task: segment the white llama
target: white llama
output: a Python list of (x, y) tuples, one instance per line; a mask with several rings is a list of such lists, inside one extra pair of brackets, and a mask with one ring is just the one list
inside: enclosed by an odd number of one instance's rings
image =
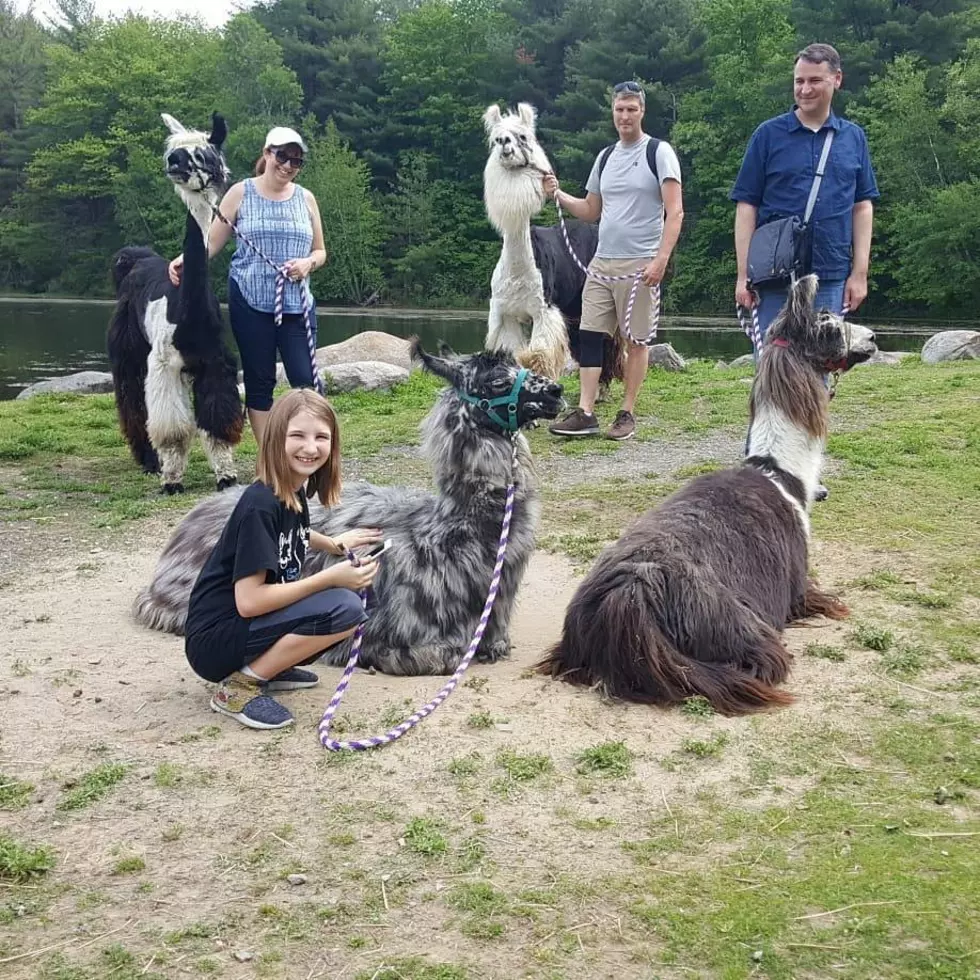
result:
[[(547, 300), (541, 271), (536, 263), (530, 221), (544, 207), (543, 175), (551, 172), (551, 164), (535, 136), (536, 111), (529, 103), (519, 103), (517, 113), (503, 114), (497, 105), (489, 106), (483, 117), (491, 151), (484, 172), (484, 199), (489, 220), (503, 239), (501, 255), (492, 276), (490, 309), (485, 347), (489, 350), (501, 349), (514, 352), (522, 364), (543, 375), (557, 379), (563, 372), (569, 353), (567, 328), (561, 310)], [(529, 322), (531, 326), (530, 340), (526, 342), (523, 328)]]

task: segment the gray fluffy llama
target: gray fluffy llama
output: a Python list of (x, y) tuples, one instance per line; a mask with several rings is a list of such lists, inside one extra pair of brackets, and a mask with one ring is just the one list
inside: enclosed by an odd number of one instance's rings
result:
[[(491, 400), (509, 394), (520, 369), (509, 352), (486, 352), (460, 357), (445, 349), (442, 357), (431, 356), (416, 344), (412, 352), (425, 368), (451, 382), (422, 423), (422, 452), (432, 465), (437, 492), (355, 483), (345, 487), (340, 505), (327, 511), (310, 501), (312, 528), (330, 536), (355, 527), (381, 527), (394, 546), (381, 558), (359, 664), (392, 674), (439, 674), (453, 672), (473, 635), (487, 594), (499, 540), (506, 490), (512, 472), (512, 438), (482, 407), (464, 398)], [(190, 511), (167, 544), (150, 585), (136, 599), (135, 616), (145, 626), (179, 634), (183, 629), (190, 592), (204, 562), (217, 541), (241, 491), (232, 491), (208, 498)], [(489, 663), (507, 655), (510, 645), (508, 628), (515, 597), (534, 547), (540, 506), (529, 448), (523, 434), (517, 434), (517, 488), (509, 542), (499, 593), (476, 659)], [(517, 424), (522, 428), (539, 418), (554, 419), (562, 405), (560, 384), (530, 372), (517, 394)], [(349, 641), (328, 650), (324, 662), (339, 665), (347, 662)], [(333, 559), (313, 552), (303, 571), (311, 574)]]

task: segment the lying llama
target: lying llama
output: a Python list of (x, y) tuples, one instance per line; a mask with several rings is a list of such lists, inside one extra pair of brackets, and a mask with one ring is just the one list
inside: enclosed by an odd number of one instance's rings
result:
[(232, 453), (242, 434), (243, 416), (237, 384), (237, 363), (222, 339), (223, 323), (220, 308), (208, 277), (207, 238), (214, 211), (230, 175), (220, 149), (227, 133), (222, 116), (214, 114), (212, 134), (186, 130), (175, 118), (162, 114), (170, 133), (164, 156), (167, 174), (188, 210), (184, 242), (184, 270), (179, 288), (169, 281), (167, 261), (147, 247), (125, 247), (113, 256), (112, 270), (117, 302), (106, 338), (121, 428), (134, 457), (146, 473), (161, 472), (162, 493), (182, 493), (188, 455), (195, 433), (198, 429), (220, 491), (238, 481)]
[[(578, 360), (578, 342), (585, 275), (571, 259), (559, 228), (530, 225), (545, 203), (541, 177), (552, 168), (535, 135), (535, 109), (527, 103), (520, 103), (517, 113), (502, 114), (498, 106), (489, 106), (483, 118), (490, 150), (484, 173), (484, 199), (489, 220), (503, 239), (501, 255), (492, 277), (486, 348), (511, 350), (522, 363), (543, 374), (557, 379), (564, 370), (569, 352)], [(598, 241), (597, 225), (572, 219), (567, 222), (569, 237), (576, 254), (586, 266), (594, 255)], [(605, 338), (601, 386), (605, 390), (613, 376), (622, 379), (623, 343), (619, 338)], [(530, 341), (526, 344), (523, 325), (531, 323)]]
[[(310, 501), (312, 528), (329, 536), (354, 527), (381, 527), (394, 546), (381, 558), (359, 663), (389, 674), (437, 674), (453, 672), (465, 652), (483, 608), (498, 547), (506, 493), (512, 470), (512, 435), (478, 402), (499, 400), (489, 411), (505, 419), (507, 399), (516, 405), (515, 423), (521, 428), (540, 418), (555, 419), (561, 406), (561, 386), (544, 377), (525, 371), (519, 390), (513, 390), (521, 371), (509, 352), (485, 352), (468, 356), (433, 357), (416, 344), (412, 354), (425, 368), (451, 382), (422, 423), (422, 452), (432, 464), (437, 492), (355, 483), (344, 488), (340, 505), (327, 511)], [(143, 626), (182, 633), (191, 589), (238, 499), (239, 491), (213, 496), (190, 511), (166, 546), (149, 587), (136, 599), (135, 616)], [(515, 503), (499, 593), (476, 659), (489, 663), (507, 655), (510, 644), (508, 628), (516, 594), (532, 552), (540, 510), (529, 447), (523, 434), (516, 435), (518, 462)], [(350, 640), (327, 651), (327, 663), (342, 665), (348, 660)], [(304, 565), (304, 575), (320, 570), (330, 558), (316, 551)]]
[(847, 616), (847, 608), (807, 580), (809, 512), (817, 485), (828, 421), (828, 395), (823, 375), (867, 360), (876, 350), (872, 332), (812, 306), (818, 282), (811, 275), (792, 285), (787, 304), (770, 328), (759, 361), (750, 404), (749, 454), (740, 466), (699, 477), (639, 519), (601, 555), (576, 592), (566, 612), (562, 637), (536, 669), (576, 684), (595, 685), (611, 697), (666, 706), (700, 694), (722, 715), (744, 714), (790, 704), (793, 696), (772, 686), (786, 679), (792, 660), (779, 635), (787, 624), (819, 613), (837, 619)]

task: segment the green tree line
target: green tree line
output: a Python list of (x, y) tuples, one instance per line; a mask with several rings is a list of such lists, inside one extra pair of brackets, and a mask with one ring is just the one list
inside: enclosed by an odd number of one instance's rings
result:
[(531, 101), (539, 110), (539, 135), (566, 188), (580, 189), (596, 153), (615, 138), (608, 105), (611, 85), (628, 77), (643, 81), (647, 92), (646, 130), (675, 144), (683, 166), (686, 221), (664, 301), (671, 312), (729, 312), (734, 301), (733, 208), (727, 197), (749, 135), (762, 120), (790, 107), (793, 54), (815, 39), (837, 46), (846, 75), (836, 108), (866, 128), (882, 195), (876, 215), (869, 311), (975, 318), (980, 286), (980, 0), (263, 0), (215, 30), (194, 19), (96, 18), (90, 0), (57, 0), (57, 14), (43, 22), (0, 0), (0, 290), (107, 295), (109, 256), (124, 243), (147, 243), (167, 256), (179, 252), (185, 214), (162, 171), (163, 110), (200, 129), (216, 109), (229, 121), (228, 162), (237, 179), (249, 173), (268, 127), (293, 123), (307, 135), (312, 153), (300, 180), (319, 197), (332, 262), (313, 281), (320, 302), (461, 306), (485, 303), (499, 244), (483, 213), (481, 180), (487, 150), (480, 118), (487, 105)]

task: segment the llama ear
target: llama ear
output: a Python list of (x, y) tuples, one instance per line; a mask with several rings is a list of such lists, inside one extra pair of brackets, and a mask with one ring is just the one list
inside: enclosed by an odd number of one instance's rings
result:
[(227, 126), (223, 116), (219, 113), (215, 112), (212, 116), (212, 129), (207, 141), (219, 150), (227, 137)]
[(536, 118), (537, 114), (536, 109), (529, 103), (523, 102), (518, 104), (518, 114), (522, 123), (527, 126), (533, 131), (535, 127)]
[(458, 384), (460, 377), (455, 356), (447, 345), (440, 343), (440, 350), (450, 352), (451, 357), (438, 357), (428, 353), (422, 347), (417, 339), (412, 342), (411, 351), (412, 361), (420, 363), (427, 370), (447, 380), (454, 386)]
[(161, 113), (161, 117), (171, 133), (175, 135), (185, 133), (186, 129), (178, 120), (166, 113)]
[(502, 114), (498, 105), (494, 104), (487, 108), (482, 118), (485, 130), (489, 133), (493, 127), (499, 124), (502, 120)]
[(808, 332), (817, 317), (814, 303), (818, 287), (818, 280), (816, 276), (811, 274), (800, 278), (791, 285), (785, 307), (785, 316), (784, 323), (792, 330)]

